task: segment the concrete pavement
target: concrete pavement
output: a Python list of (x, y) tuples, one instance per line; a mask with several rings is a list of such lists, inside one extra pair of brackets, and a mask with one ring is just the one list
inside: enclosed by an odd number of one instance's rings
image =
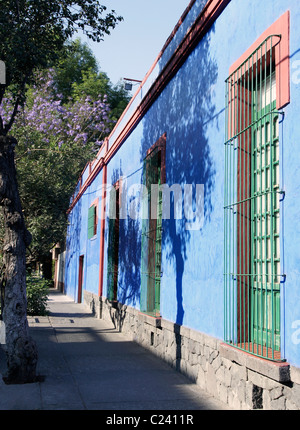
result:
[[(48, 307), (51, 315), (44, 317), (28, 317), (31, 333), (37, 343), (39, 352), (38, 373), (43, 377), (43, 381), (24, 385), (6, 385), (0, 377), (0, 410), (160, 410), (226, 410), (228, 407), (212, 397), (161, 360), (131, 340), (126, 335), (115, 330), (112, 324), (95, 318), (84, 304), (77, 304), (66, 296), (54, 290), (49, 295)], [(5, 369), (5, 358), (2, 349), (0, 355), (0, 371), (3, 375)]]

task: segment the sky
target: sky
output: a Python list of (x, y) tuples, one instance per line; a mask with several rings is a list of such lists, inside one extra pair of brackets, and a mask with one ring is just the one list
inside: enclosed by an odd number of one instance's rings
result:
[[(125, 19), (112, 30), (110, 35), (105, 35), (104, 40), (96, 44), (83, 35), (79, 35), (82, 41), (87, 43), (92, 50), (97, 60), (100, 70), (106, 73), (113, 84), (116, 84), (122, 78), (128, 78), (138, 80), (142, 80), (152, 65), (167, 39), (173, 30), (190, 1), (191, 0), (102, 0), (109, 10), (115, 10), (118, 16), (119, 14)], [(133, 89), (135, 92), (135, 85)]]

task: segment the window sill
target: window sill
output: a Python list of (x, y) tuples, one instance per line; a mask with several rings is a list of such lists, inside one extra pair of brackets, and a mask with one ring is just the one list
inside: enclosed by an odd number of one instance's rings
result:
[[(119, 302), (116, 300), (108, 300), (108, 302), (112, 308), (116, 309), (119, 308)], [(122, 304), (121, 305), (122, 307)]]
[(289, 363), (285, 362), (275, 362), (259, 357), (253, 355), (245, 351), (242, 351), (234, 347), (224, 343), (220, 343), (220, 356), (236, 363), (263, 375), (278, 382), (290, 382), (290, 367)]
[(156, 316), (152, 316), (142, 312), (140, 312), (139, 315), (139, 320), (143, 323), (145, 323), (157, 328), (160, 328), (161, 326), (161, 315), (160, 317)]

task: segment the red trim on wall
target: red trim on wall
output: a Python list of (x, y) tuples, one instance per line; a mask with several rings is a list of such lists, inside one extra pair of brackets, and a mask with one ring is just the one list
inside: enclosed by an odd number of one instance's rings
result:
[[(106, 164), (103, 164), (102, 172), (102, 184), (101, 207), (101, 221), (100, 236), (99, 271), (99, 281), (98, 292), (99, 296), (102, 296), (103, 290), (103, 279), (104, 257), (104, 252), (105, 232), (106, 202), (106, 194), (107, 172), (107, 168)], [(106, 147), (104, 148), (106, 153), (108, 146), (108, 139), (105, 142)]]
[[(133, 96), (129, 103), (126, 107), (109, 136), (109, 138), (110, 138), (117, 128), (133, 102), (139, 93), (141, 88), (145, 83), (152, 72), (165, 51), (175, 36), (181, 25), (194, 4), (196, 0), (191, 0), (189, 4), (183, 13), (178, 22), (175, 26), (171, 34), (168, 38), (163, 47), (157, 56), (155, 60), (142, 81), (136, 92)], [(208, 3), (211, 3), (212, 0), (209, 0)]]
[(178, 22), (175, 26), (172, 32), (166, 41), (161, 51), (160, 55), (162, 55), (165, 50), (172, 40), (180, 27), (184, 21), (186, 17), (192, 8), (196, 0), (191, 0), (189, 4), (181, 16)]
[[(99, 159), (96, 165), (76, 196), (73, 200), (68, 211), (68, 214), (76, 204), (84, 192), (93, 181), (105, 164), (110, 160), (137, 125), (165, 87), (187, 59), (189, 55), (226, 7), (232, 0), (208, 0), (198, 17), (185, 36), (160, 74), (118, 136), (113, 144), (108, 151), (104, 151), (104, 157)], [(175, 27), (172, 33), (139, 87), (139, 88), (129, 103), (112, 131), (107, 139), (112, 136), (127, 112), (142, 87), (157, 64), (163, 53), (175, 35), (195, 1), (196, 0), (192, 0)], [(98, 154), (102, 151), (102, 148)]]
[(90, 208), (92, 206), (96, 206), (97, 210), (97, 214), (98, 212), (98, 207), (99, 201), (99, 197), (97, 197), (97, 198), (93, 200), (94, 201), (90, 204)]
[[(107, 154), (105, 156), (105, 162), (108, 162), (109, 160), (122, 144), (133, 130), (157, 98), (162, 91), (177, 72), (186, 60), (191, 52), (196, 46), (228, 4), (230, 3), (230, 0), (209, 0), (194, 23), (189, 30), (154, 83), (149, 90), (134, 113), (117, 138)], [(161, 56), (161, 52), (156, 61), (146, 76), (142, 84), (143, 84)]]
[(275, 47), (276, 88), (276, 105), (277, 109), (282, 108), (290, 102), (290, 50), (289, 46), (290, 26), (290, 11), (286, 11), (283, 15), (268, 28), (243, 54), (238, 60), (233, 63), (229, 70), (229, 75), (230, 75), (245, 62), (248, 57), (259, 47), (268, 36), (275, 35), (281, 35), (281, 40)]
[[(90, 170), (89, 175), (87, 179), (84, 184), (83, 183), (81, 187), (75, 198), (73, 194), (73, 199), (67, 212), (68, 215), (70, 212), (76, 204), (82, 195), (91, 184), (102, 169), (104, 165), (104, 159), (102, 156), (99, 160), (95, 160), (91, 163), (90, 164)], [(106, 138), (103, 144), (105, 148), (104, 152), (106, 153), (107, 152), (108, 144), (108, 138)], [(93, 170), (91, 170), (92, 164), (96, 164)]]

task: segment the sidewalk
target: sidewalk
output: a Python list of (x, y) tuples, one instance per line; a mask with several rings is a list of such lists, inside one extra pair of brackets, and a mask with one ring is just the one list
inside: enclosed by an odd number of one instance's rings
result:
[[(84, 304), (76, 304), (68, 297), (54, 290), (49, 294), (49, 309), (51, 313), (48, 317), (28, 317), (32, 336), (37, 342), (39, 354), (38, 373), (44, 377), (43, 382), (21, 385), (5, 385), (0, 375), (0, 410), (172, 410), (225, 410), (227, 407), (209, 395), (172, 368), (121, 333), (115, 330), (112, 325), (94, 317)], [(3, 350), (0, 352), (0, 373), (4, 371), (5, 367)]]

